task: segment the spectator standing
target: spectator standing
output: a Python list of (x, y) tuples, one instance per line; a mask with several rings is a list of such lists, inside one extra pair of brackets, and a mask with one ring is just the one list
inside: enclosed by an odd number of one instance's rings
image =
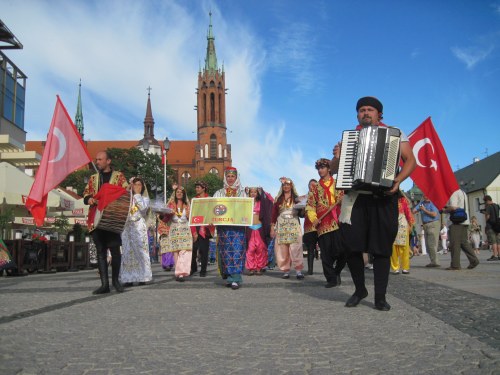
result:
[[(446, 270), (461, 270), (460, 260), (461, 250), (464, 251), (469, 261), (468, 269), (473, 269), (480, 263), (473, 251), (470, 243), (468, 239), (468, 228), (470, 221), (467, 219), (461, 223), (452, 223), (449, 230), (451, 261), (450, 267), (446, 268)], [(459, 189), (452, 194), (448, 203), (443, 210), (446, 212), (451, 213), (457, 209), (461, 208), (468, 212), (467, 201), (465, 192)]]
[(485, 204), (485, 215), (486, 223), (485, 232), (489, 243), (492, 247), (492, 256), (486, 260), (491, 261), (496, 261), (500, 260), (500, 234), (495, 232), (492, 226), (495, 222), (500, 216), (499, 208), (498, 204), (495, 204), (490, 196), (486, 195), (483, 199)]
[(440, 235), (442, 251), (443, 254), (447, 254), (448, 252), (448, 247), (447, 243), (448, 239), (448, 229), (445, 223), (442, 223), (442, 227), (440, 231)]
[(471, 223), (469, 229), (469, 237), (472, 243), (475, 254), (479, 254), (480, 252), (481, 231), (482, 231), (480, 224), (479, 224), (476, 216), (471, 217)]
[(417, 205), (413, 212), (415, 215), (418, 211), (420, 213), (423, 225), (425, 246), (426, 249), (429, 254), (430, 262), (426, 267), (441, 267), (437, 253), (439, 233), (440, 231), (440, 216), (439, 211), (435, 205), (431, 202), (427, 196), (424, 196), (423, 201)]

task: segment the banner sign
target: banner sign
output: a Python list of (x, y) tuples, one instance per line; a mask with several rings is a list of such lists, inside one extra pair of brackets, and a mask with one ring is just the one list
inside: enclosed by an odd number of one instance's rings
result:
[(72, 214), (76, 216), (79, 215), (84, 215), (84, 208), (77, 208), (79, 209), (74, 209), (72, 210)]
[(190, 226), (215, 225), (248, 226), (253, 225), (253, 210), (254, 202), (253, 198), (229, 197), (214, 197), (212, 198), (195, 198), (191, 200)]

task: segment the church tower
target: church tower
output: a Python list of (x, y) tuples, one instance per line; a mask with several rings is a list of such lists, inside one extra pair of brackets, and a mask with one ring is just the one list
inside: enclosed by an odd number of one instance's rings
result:
[(227, 166), (231, 166), (231, 147), (227, 142), (226, 114), (225, 97), (226, 94), (224, 69), (218, 68), (215, 46), (215, 39), (213, 33), (212, 27), (211, 12), (207, 40), (207, 49), (204, 68), (200, 68), (198, 76), (197, 101), (197, 134), (196, 159), (196, 176), (202, 176), (212, 172), (222, 178), (224, 170)]
[(80, 135), (82, 140), (84, 140), (84, 126), (82, 109), (81, 94), (81, 81), (80, 79), (77, 107), (77, 111), (76, 111), (74, 123)]
[(157, 140), (155, 139), (154, 134), (154, 126), (155, 122), (152, 113), (151, 102), (150, 95), (151, 87), (147, 88), (148, 93), (148, 97), (147, 101), (146, 112), (143, 124), (144, 124), (144, 137), (135, 147), (146, 153), (155, 154), (161, 156), (161, 147)]

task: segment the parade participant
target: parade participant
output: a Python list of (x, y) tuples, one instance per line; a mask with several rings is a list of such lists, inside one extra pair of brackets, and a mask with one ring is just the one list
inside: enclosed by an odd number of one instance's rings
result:
[(410, 204), (404, 193), (400, 191), (400, 196), (398, 200), (398, 232), (393, 246), (393, 250), (391, 258), (391, 269), (394, 274), (399, 274), (401, 265), (402, 269), (402, 274), (409, 274), (410, 266), (410, 234), (415, 221), (410, 208)]
[(161, 214), (160, 219), (168, 225), (168, 231), (165, 252), (173, 252), (175, 267), (175, 280), (181, 282), (185, 281), (185, 277), (190, 275), (192, 256), (192, 235), (190, 227), (188, 223), (190, 208), (188, 197), (184, 188), (174, 184), (172, 195), (167, 203), (167, 207), (172, 210), (173, 213)]
[[(242, 277), (246, 246), (246, 241), (245, 234), (247, 229), (243, 226), (233, 226), (219, 225), (217, 228), (217, 245), (219, 266), (219, 270), (222, 278), (227, 280), (226, 286), (230, 287), (234, 290), (238, 290), (243, 280)], [(246, 193), (241, 185), (237, 169), (233, 167), (227, 167), (224, 173), (224, 186), (215, 193), (213, 197), (246, 197)]]
[(160, 219), (161, 214), (157, 214), (158, 220), (158, 234), (160, 238), (159, 243), (160, 245), (161, 263), (163, 270), (167, 272), (171, 271), (174, 266), (174, 257), (172, 252), (167, 252), (167, 247), (168, 235), (169, 227), (164, 221)]
[(253, 219), (253, 225), (247, 228), (246, 237), (248, 245), (246, 253), (245, 267), (248, 271), (248, 275), (262, 275), (263, 270), (266, 268), (268, 261), (268, 247), (270, 240), (270, 229), (271, 215), (273, 203), (268, 197), (261, 187), (248, 187), (244, 190), (249, 197), (254, 198)]
[(129, 180), (131, 185), (133, 195), (130, 209), (124, 229), (121, 235), (122, 239), (122, 260), (120, 272), (120, 282), (125, 286), (131, 286), (135, 281), (141, 285), (152, 280), (152, 276), (151, 261), (149, 251), (149, 245), (148, 230), (146, 222), (146, 218), (150, 202), (144, 181), (138, 177), (134, 177)]
[[(375, 302), (375, 308), (382, 311), (388, 311), (390, 307), (386, 300), (386, 293), (390, 269), (390, 257), (392, 253), (392, 246), (396, 237), (398, 228), (398, 198), (396, 194), (399, 190), (400, 184), (409, 176), (416, 166), (416, 162), (407, 137), (402, 133), (400, 149), (403, 166), (399, 173), (394, 180), (392, 188), (383, 194), (375, 194), (370, 192), (350, 190), (344, 196), (341, 207), (340, 226), (345, 250), (348, 251), (347, 262), (355, 287), (355, 293), (346, 301), (346, 307), (353, 307), (358, 305), (368, 294), (365, 284), (364, 266), (362, 252), (366, 251), (373, 255)], [(356, 107), (358, 123), (357, 130), (365, 126), (387, 126), (381, 122), (383, 110), (382, 102), (373, 97), (364, 97), (358, 100)], [(331, 162), (331, 170), (334, 175), (338, 170), (341, 145), (340, 141), (333, 149), (334, 157)]]
[[(307, 252), (308, 271), (308, 275), (313, 275), (313, 268), (317, 244), (318, 237), (316, 228), (309, 219), (308, 215), (304, 215), (304, 226), (303, 243), (306, 248)], [(311, 193), (313, 185), (317, 184), (317, 181), (314, 179), (310, 179), (308, 186), (308, 192)]]
[[(200, 259), (201, 266), (200, 273), (200, 277), (206, 277), (209, 252), (210, 239), (212, 236), (214, 228), (211, 228), (207, 225), (203, 226), (193, 226), (191, 229), (193, 236), (193, 246), (191, 268), (191, 274), (197, 273), (197, 259), (199, 253)], [(195, 188), (196, 194), (195, 198), (205, 198), (210, 196), (207, 193), (208, 187), (207, 183), (201, 180), (195, 182)]]
[(321, 257), (324, 275), (327, 282), (325, 287), (330, 288), (341, 284), (341, 279), (340, 275), (346, 263), (346, 259), (342, 246), (342, 241), (338, 226), (339, 202), (342, 194), (335, 187), (335, 182), (330, 173), (330, 160), (323, 158), (316, 161), (315, 166), (318, 172), (320, 179), (318, 183), (312, 186), (312, 190), (309, 192), (306, 209), (306, 216), (317, 230), (318, 240), (321, 251)]
[[(93, 229), (91, 233), (93, 241), (96, 247), (98, 262), (98, 268), (101, 281), (101, 286), (97, 289), (93, 291), (93, 294), (102, 294), (110, 292), (108, 276), (107, 251), (109, 249), (112, 256), (111, 264), (112, 270), (112, 284), (117, 292), (123, 292), (123, 287), (119, 281), (121, 258), (120, 248), (121, 244), (121, 234), (97, 228), (88, 228)], [(129, 185), (123, 173), (113, 170), (111, 166), (112, 160), (107, 151), (101, 151), (97, 153), (95, 163), (98, 173), (92, 175), (89, 180), (83, 194), (84, 198), (84, 203), (91, 206), (89, 213), (89, 222), (94, 219), (95, 212), (98, 200), (93, 198), (105, 183), (125, 188)]]
[(288, 279), (291, 266), (295, 269), (297, 279), (302, 280), (304, 276), (301, 271), (303, 269), (302, 236), (301, 227), (298, 215), (298, 211), (294, 209), (294, 205), (298, 202), (298, 195), (292, 180), (283, 176), (280, 180), (281, 184), (280, 190), (274, 201), (271, 224), (271, 237), (275, 239), (275, 248), (276, 262), (278, 267), (283, 273), (282, 278)]

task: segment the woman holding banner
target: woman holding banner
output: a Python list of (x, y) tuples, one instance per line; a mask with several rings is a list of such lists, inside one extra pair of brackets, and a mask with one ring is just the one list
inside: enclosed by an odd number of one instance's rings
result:
[(176, 281), (183, 282), (186, 276), (190, 276), (192, 256), (192, 243), (193, 245), (192, 234), (188, 222), (190, 207), (185, 188), (174, 185), (172, 194), (166, 206), (173, 212), (160, 215), (160, 219), (166, 223), (168, 227), (168, 232), (165, 251), (173, 253), (175, 266), (175, 277)]
[[(219, 271), (223, 279), (227, 280), (226, 286), (235, 290), (239, 289), (242, 282), (242, 274), (245, 260), (246, 240), (246, 228), (243, 226), (235, 226), (219, 225), (217, 228), (217, 242)], [(246, 197), (246, 194), (241, 184), (238, 174), (237, 169), (233, 167), (227, 167), (224, 173), (224, 187), (215, 193), (213, 197)]]

